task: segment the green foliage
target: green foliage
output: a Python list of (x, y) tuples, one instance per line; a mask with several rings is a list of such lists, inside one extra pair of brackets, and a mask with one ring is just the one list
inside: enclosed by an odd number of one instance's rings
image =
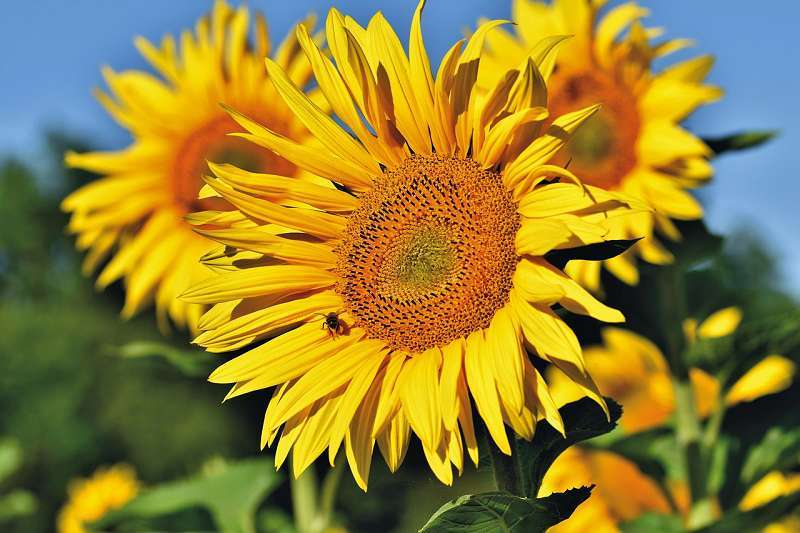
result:
[(622, 533), (681, 533), (685, 531), (681, 518), (679, 516), (657, 513), (647, 513), (631, 521), (622, 523), (620, 528)]
[(587, 397), (565, 405), (560, 409), (566, 432), (565, 437), (543, 420), (538, 424), (534, 437), (530, 443), (523, 440), (518, 441), (518, 450), (525, 480), (525, 492), (533, 498), (537, 495), (546, 472), (561, 453), (574, 444), (605, 434), (613, 430), (622, 413), (622, 407), (610, 398), (606, 398), (610, 413), (609, 419), (597, 403)]
[[(0, 524), (15, 518), (31, 515), (36, 511), (38, 504), (36, 497), (27, 490), (17, 489), (4, 494), (0, 494)], [(16, 441), (8, 438), (0, 439), (0, 484), (4, 484), (22, 465), (23, 455), (22, 449)]]
[[(186, 376), (160, 357), (108, 358), (108, 347), (155, 343), (179, 352), (188, 344), (183, 333), (164, 340), (149, 313), (125, 323), (119, 319), (123, 296), (118, 285), (98, 294), (80, 271), (80, 255), (74, 252), (72, 238), (64, 233), (66, 218), (59, 210), (60, 197), (86, 179), (86, 174), (45, 167), (41, 180), (27, 167), (11, 160), (0, 164), (0, 215), (5, 223), (0, 240), (0, 314), (3, 332), (0, 342), (0, 434), (13, 436), (25, 453), (10, 483), (35, 494), (39, 503), (36, 512), (16, 517), (2, 526), (3, 532), (51, 531), (70, 479), (87, 476), (98, 466), (124, 461), (132, 463), (145, 482), (157, 482), (195, 471), (210, 455), (237, 457), (254, 450), (252, 424), (263, 415), (263, 402), (242, 400), (235, 409), (220, 409), (221, 391), (198, 385), (199, 363), (209, 361), (200, 354), (197, 366), (182, 357), (183, 366), (195, 369), (195, 377)], [(3, 501), (4, 509), (30, 510), (30, 499), (20, 494)], [(5, 451), (0, 448), (0, 463), (4, 464)], [(59, 148), (69, 141), (54, 139)], [(52, 158), (60, 160), (62, 151)]]
[(161, 358), (185, 375), (192, 377), (208, 376), (216, 359), (209, 353), (199, 350), (192, 350), (180, 349), (162, 342), (153, 342), (137, 341), (125, 344), (117, 348), (111, 349), (112, 353), (121, 357), (131, 359), (152, 357)]
[(605, 434), (613, 430), (622, 412), (621, 407), (611, 399), (606, 398), (611, 416), (607, 416), (597, 403), (587, 398), (562, 406), (560, 411), (565, 427), (566, 435), (561, 434), (546, 422), (540, 420), (531, 443), (517, 438), (515, 454), (510, 459), (515, 461), (516, 467), (507, 469), (507, 475), (516, 475), (513, 470), (522, 471), (524, 496), (498, 491), (462, 496), (443, 505), (420, 531), (428, 533), (461, 532), (534, 532), (543, 531), (568, 518), (580, 504), (588, 498), (593, 487), (574, 488), (562, 493), (554, 493), (546, 497), (537, 497), (544, 475), (559, 455), (571, 445)]
[(491, 533), (496, 532), (519, 533), (528, 532), (532, 533), (541, 532), (568, 518), (578, 506), (590, 496), (591, 487), (583, 487), (560, 493), (556, 493), (544, 498), (524, 498), (501, 492), (496, 492), (462, 496), (440, 508), (419, 531), (425, 533)]
[(748, 486), (753, 484), (770, 471), (788, 469), (800, 464), (800, 427), (789, 427), (775, 426), (769, 428), (763, 439), (748, 450), (741, 472), (740, 480), (743, 485)]
[(708, 138), (704, 140), (716, 157), (727, 152), (744, 150), (757, 147), (769, 141), (778, 135), (778, 130), (752, 130), (717, 138)]
[(174, 513), (192, 507), (203, 507), (209, 511), (219, 531), (226, 533), (255, 533), (255, 513), (258, 506), (278, 485), (281, 477), (275, 470), (272, 461), (265, 459), (250, 459), (228, 464), (222, 461), (216, 461), (206, 465), (205, 471), (199, 475), (185, 480), (166, 483), (147, 489), (123, 507), (108, 514), (92, 526), (106, 528), (132, 519), (157, 517)]
[(797, 510), (800, 505), (800, 491), (789, 495), (779, 497), (757, 508), (747, 511), (732, 509), (727, 512), (717, 521), (696, 531), (696, 533), (736, 533), (754, 531), (761, 531), (763, 528)]

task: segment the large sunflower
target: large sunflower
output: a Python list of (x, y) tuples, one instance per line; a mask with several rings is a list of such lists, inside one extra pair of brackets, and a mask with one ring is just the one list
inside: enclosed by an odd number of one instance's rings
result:
[(447, 52), (434, 78), (421, 34), (420, 19), (424, 2), (420, 2), (412, 20), (408, 56), (387, 20), (378, 12), (366, 28), (331, 9), (326, 27), (331, 59), (320, 52), (304, 26), (297, 27), (297, 38), (313, 68), (319, 87), (341, 123), (328, 116), (300, 91), (276, 62), (267, 59), (267, 71), (281, 97), (324, 147), (321, 151), (295, 142), (237, 111), (231, 114), (250, 133), (241, 135), (329, 181), (328, 187), (279, 176), (247, 172), (230, 165), (213, 165), (204, 197), (216, 193), (239, 209), (234, 213), (208, 211), (194, 215), (200, 233), (223, 244), (207, 261), (224, 273), (192, 287), (183, 297), (190, 302), (214, 305), (202, 319), (204, 332), (194, 341), (214, 352), (229, 351), (270, 339), (217, 368), (209, 380), (233, 385), (228, 398), (276, 386), (263, 423), (262, 448), (280, 436), (275, 459), (279, 466), (293, 449), (292, 468), (296, 476), (326, 449), (332, 464), (342, 444), (356, 481), (365, 491), (375, 442), (392, 470), (398, 468), (406, 452), (411, 430), (418, 435), (432, 470), (445, 484), (453, 481), (452, 464), (460, 471), (466, 456), (479, 460), (471, 409), (472, 400), (500, 451), (512, 453), (505, 425), (530, 440), (537, 420), (543, 418), (562, 431), (563, 424), (543, 378), (527, 357), (531, 352), (559, 367), (602, 406), (603, 401), (585, 367), (577, 337), (551, 308), (558, 303), (570, 311), (614, 322), (624, 320), (619, 312), (604, 306), (544, 258), (549, 251), (599, 242), (605, 237), (601, 221), (630, 211), (627, 200), (596, 188), (583, 186), (571, 172), (547, 163), (575, 129), (598, 108), (593, 106), (549, 120), (546, 90), (539, 66), (549, 60), (552, 49), (546, 40), (483, 101), (474, 89), (485, 35), (501, 21), (483, 24), (467, 42), (458, 42)]
[[(140, 71), (114, 72), (107, 67), (103, 72), (111, 94), (100, 91), (96, 95), (110, 114), (134, 136), (131, 146), (115, 152), (67, 153), (66, 164), (101, 174), (102, 178), (77, 190), (64, 200), (63, 209), (72, 213), (68, 229), (77, 235), (77, 247), (88, 251), (83, 268), (88, 274), (113, 255), (97, 277), (97, 286), (102, 288), (122, 277), (127, 291), (123, 317), (130, 317), (154, 300), (161, 326), (166, 328), (168, 316), (177, 324), (195, 327), (203, 308), (176, 299), (190, 284), (208, 277), (208, 270), (198, 264), (198, 260), (213, 244), (194, 233), (184, 219), (185, 214), (209, 207), (218, 200), (197, 200), (207, 160), (231, 162), (249, 170), (294, 175), (295, 166), (228, 133), (239, 129), (219, 103), (235, 106), (282, 134), (295, 139), (303, 137), (303, 130), (268, 81), (262, 61), (271, 51), (264, 18), (256, 14), (253, 43), (248, 43), (249, 12), (245, 7), (233, 11), (223, 0), (219, 0), (210, 15), (199, 20), (194, 34), (186, 30), (181, 36), (179, 49), (173, 36), (163, 38), (160, 48), (139, 37), (136, 46), (161, 77)], [(294, 82), (303, 87), (311, 72), (291, 34), (274, 54), (275, 61), (288, 71)]]
[[(600, 103), (603, 108), (578, 130), (561, 156), (584, 182), (608, 190), (625, 192), (648, 203), (653, 211), (608, 221), (612, 236), (623, 239), (647, 237), (626, 253), (603, 262), (610, 273), (628, 284), (638, 283), (637, 256), (653, 264), (669, 264), (673, 258), (654, 236), (655, 230), (670, 240), (679, 240), (681, 236), (673, 221), (699, 219), (704, 214), (701, 205), (686, 191), (708, 181), (713, 171), (707, 160), (711, 150), (678, 124), (697, 108), (721, 97), (721, 90), (703, 83), (713, 63), (711, 56), (702, 56), (677, 64), (657, 73), (652, 70), (653, 61), (690, 44), (685, 40), (670, 40), (655, 45), (651, 41), (660, 31), (644, 28), (639, 21), (648, 11), (632, 2), (616, 7), (598, 21), (598, 11), (606, 0), (554, 0), (551, 4), (530, 0), (515, 0), (513, 6), (516, 36), (500, 30), (488, 36), (488, 60), (484, 64), (481, 78), (492, 84), (511, 66), (518, 64), (542, 38), (555, 34), (573, 36), (562, 41), (551, 82), (549, 108), (553, 116), (577, 110), (589, 104)], [(567, 271), (592, 291), (599, 291), (601, 262), (572, 262)]]

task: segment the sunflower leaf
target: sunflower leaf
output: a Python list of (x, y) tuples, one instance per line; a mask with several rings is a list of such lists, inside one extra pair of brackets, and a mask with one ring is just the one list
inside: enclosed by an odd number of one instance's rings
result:
[(633, 245), (641, 239), (636, 239), (632, 239), (610, 240), (574, 248), (559, 250), (554, 250), (545, 255), (545, 259), (553, 265), (562, 270), (570, 260), (590, 260), (599, 261), (613, 258), (625, 252)]
[(543, 532), (549, 528), (569, 518), (576, 508), (590, 496), (593, 487), (581, 487), (539, 498), (523, 498), (504, 492), (494, 492), (462, 496), (442, 506), (420, 530), (421, 533), (483, 533), (493, 531), (500, 531), (513, 533), (532, 532)]
[(694, 531), (698, 533), (738, 533), (744, 531), (760, 531), (773, 522), (777, 521), (796, 510), (800, 504), (800, 492), (796, 492), (789, 495), (779, 497), (761, 506), (747, 511), (737, 510), (731, 510), (724, 514), (720, 520), (706, 527)]
[(726, 152), (745, 150), (759, 146), (769, 141), (778, 135), (778, 130), (752, 130), (729, 135), (723, 137), (703, 139), (716, 156), (720, 155)]
[(610, 398), (606, 398), (611, 417), (607, 418), (602, 409), (590, 398), (583, 398), (577, 401), (567, 404), (560, 409), (566, 432), (566, 437), (544, 421), (539, 423), (532, 441), (518, 440), (517, 445), (525, 481), (526, 493), (533, 497), (538, 494), (544, 475), (559, 455), (569, 447), (575, 444), (607, 433), (613, 430), (622, 413), (622, 407)]
[(227, 533), (254, 530), (253, 524), (255, 511), (259, 505), (280, 483), (280, 475), (275, 470), (271, 460), (265, 459), (251, 459), (228, 464), (223, 461), (213, 461), (207, 465), (204, 473), (184, 480), (161, 484), (147, 489), (126, 505), (109, 513), (92, 525), (96, 528), (105, 529), (112, 525), (134, 519), (159, 517), (190, 508), (202, 507), (208, 510), (220, 531)]
[(771, 470), (794, 467), (800, 457), (800, 428), (794, 427), (789, 428), (777, 426), (769, 429), (761, 442), (749, 449), (741, 473), (741, 481), (744, 486), (749, 486), (757, 481)]
[(176, 348), (166, 343), (146, 341), (134, 341), (118, 347), (109, 348), (109, 352), (120, 357), (130, 359), (155, 357), (161, 358), (183, 374), (190, 377), (207, 376), (213, 367), (214, 359), (212, 355), (200, 350), (188, 350)]

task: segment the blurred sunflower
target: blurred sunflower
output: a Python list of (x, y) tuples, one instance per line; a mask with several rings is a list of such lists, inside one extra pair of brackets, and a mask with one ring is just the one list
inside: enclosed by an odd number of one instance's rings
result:
[(120, 464), (109, 467), (98, 469), (90, 478), (73, 480), (68, 488), (68, 500), (58, 515), (57, 528), (59, 533), (83, 533), (88, 531), (86, 525), (101, 518), (110, 511), (121, 507), (133, 499), (139, 491), (140, 485), (134, 470), (129, 465)]
[[(220, 102), (233, 105), (286, 136), (299, 140), (306, 135), (287, 107), (282, 105), (267, 77), (261, 60), (271, 52), (266, 22), (260, 14), (255, 15), (254, 43), (248, 43), (249, 14), (245, 6), (233, 11), (224, 0), (217, 1), (210, 15), (199, 20), (194, 34), (186, 30), (180, 37), (180, 49), (171, 35), (164, 38), (159, 48), (143, 38), (136, 38), (136, 46), (161, 77), (135, 70), (116, 73), (107, 67), (103, 72), (111, 94), (97, 90), (97, 98), (114, 118), (133, 135), (133, 143), (125, 149), (113, 152), (67, 153), (66, 163), (104, 176), (72, 193), (63, 201), (62, 208), (72, 214), (68, 230), (77, 235), (77, 248), (88, 251), (83, 268), (88, 275), (112, 255), (96, 280), (100, 289), (123, 277), (127, 295), (122, 315), (129, 318), (154, 300), (162, 330), (168, 328), (168, 317), (180, 327), (186, 324), (194, 330), (203, 308), (176, 299), (189, 285), (210, 275), (197, 261), (213, 244), (194, 233), (184, 219), (187, 213), (211, 207), (226, 208), (218, 199), (198, 199), (202, 173), (207, 171), (206, 160), (231, 162), (249, 170), (295, 176), (297, 167), (242, 140), (226, 135), (240, 128), (220, 106)], [(274, 53), (275, 61), (288, 71), (294, 82), (303, 87), (311, 72), (291, 34)]]
[[(589, 531), (600, 533), (619, 533), (621, 523), (634, 520), (647, 513), (678, 514), (686, 518), (690, 507), (688, 486), (679, 480), (671, 480), (666, 489), (642, 472), (634, 463), (622, 456), (609, 451), (571, 447), (559, 456), (545, 475), (540, 493), (541, 497), (583, 485), (596, 485), (589, 499), (578, 507), (569, 519), (547, 530), (551, 533), (578, 533)], [(748, 511), (762, 506), (779, 497), (800, 491), (800, 474), (771, 471), (751, 487), (737, 505), (739, 510)], [(764, 533), (786, 533), (798, 531), (800, 520), (797, 516), (790, 515), (763, 528)], [(715, 516), (722, 514), (716, 503)]]
[[(586, 366), (602, 393), (617, 400), (624, 408), (620, 424), (628, 432), (642, 431), (665, 424), (676, 410), (673, 385), (666, 359), (657, 346), (647, 339), (633, 332), (617, 328), (605, 328), (602, 333), (604, 345), (585, 348)], [(720, 384), (716, 378), (698, 368), (691, 368), (690, 373), (697, 413), (705, 418), (722, 402), (729, 406), (779, 392), (789, 387), (796, 372), (796, 365), (788, 358), (773, 354), (765, 357), (734, 383), (721, 399)], [(731, 335), (737, 328), (742, 317), (739, 308), (729, 307), (713, 313), (700, 324), (691, 318), (683, 324), (689, 342)], [(548, 369), (548, 377), (556, 404), (561, 405), (585, 396), (584, 392), (573, 385), (570, 379), (556, 368)]]
[[(650, 40), (661, 33), (658, 29), (645, 29), (639, 21), (648, 11), (632, 1), (616, 7), (598, 21), (598, 12), (606, 0), (554, 0), (552, 4), (529, 0), (515, 0), (513, 6), (516, 36), (500, 30), (487, 37), (489, 51), (480, 78), (490, 85), (510, 67), (518, 65), (541, 39), (553, 35), (573, 36), (553, 39), (553, 45), (561, 47), (549, 85), (550, 90), (549, 109), (554, 117), (598, 102), (603, 107), (576, 132), (561, 156), (584, 182), (611, 191), (621, 191), (646, 201), (653, 209), (634, 216), (609, 220), (608, 226), (613, 238), (625, 239), (646, 237), (626, 253), (603, 262), (609, 272), (626, 283), (634, 285), (638, 282), (636, 255), (653, 264), (668, 264), (674, 259), (653, 235), (655, 230), (672, 241), (682, 238), (672, 220), (698, 220), (703, 214), (700, 204), (686, 191), (707, 181), (713, 173), (707, 158), (712, 154), (705, 144), (679, 125), (694, 109), (721, 98), (722, 90), (703, 83), (713, 63), (713, 57), (702, 56), (677, 64), (657, 73), (652, 70), (653, 61), (691, 44), (686, 40), (670, 40), (654, 45)], [(568, 266), (567, 272), (592, 291), (599, 291), (601, 263), (575, 261)]]
[[(218, 194), (239, 209), (234, 213), (204, 212), (193, 216), (200, 233), (223, 244), (206, 261), (227, 272), (194, 286), (182, 296), (189, 302), (214, 305), (202, 319), (203, 333), (194, 341), (215, 353), (238, 349), (264, 339), (268, 341), (219, 367), (209, 380), (233, 385), (228, 397), (277, 386), (265, 415), (261, 446), (271, 445), (283, 427), (275, 455), (279, 466), (293, 448), (293, 472), (298, 475), (327, 448), (332, 464), (343, 441), (348, 462), (357, 482), (365, 491), (375, 441), (392, 471), (404, 459), (411, 431), (418, 435), (431, 468), (442, 482), (452, 483), (452, 464), (461, 472), (465, 454), (478, 462), (470, 396), (500, 451), (512, 453), (504, 423), (529, 440), (539, 417), (563, 431), (563, 424), (542, 377), (528, 359), (525, 348), (556, 365), (605, 408), (585, 367), (577, 337), (550, 307), (558, 303), (570, 311), (613, 322), (624, 320), (620, 312), (606, 307), (543, 258), (548, 251), (603, 241), (602, 219), (629, 212), (627, 200), (593, 187), (584, 187), (570, 171), (546, 163), (563, 146), (566, 137), (596, 110), (596, 105), (555, 118), (547, 129), (546, 89), (538, 67), (551, 56), (546, 42), (519, 70), (511, 69), (486, 100), (479, 101), (475, 86), (485, 35), (502, 21), (484, 23), (466, 43), (458, 42), (447, 52), (434, 78), (421, 34), (422, 1), (412, 20), (408, 57), (397, 35), (380, 12), (364, 27), (333, 9), (327, 19), (327, 41), (333, 61), (321, 53), (303, 25), (297, 29), (298, 40), (312, 65), (318, 85), (343, 126), (323, 112), (295, 86), (279, 64), (267, 59), (269, 75), (281, 97), (324, 147), (321, 151), (295, 142), (236, 111), (231, 114), (250, 133), (241, 135), (336, 185), (325, 187), (282, 177), (248, 172), (230, 165), (214, 165), (203, 196)], [(290, 200), (306, 203), (306, 207), (288, 207)]]
[(560, 492), (579, 486), (596, 485), (590, 498), (576, 509), (569, 519), (549, 529), (549, 533), (593, 532), (600, 533), (615, 533), (621, 530), (618, 523), (631, 520), (649, 512), (670, 513), (670, 503), (657, 483), (643, 473), (634, 463), (619, 455), (612, 452), (571, 447), (559, 456), (545, 475), (539, 495), (543, 497), (555, 492)]

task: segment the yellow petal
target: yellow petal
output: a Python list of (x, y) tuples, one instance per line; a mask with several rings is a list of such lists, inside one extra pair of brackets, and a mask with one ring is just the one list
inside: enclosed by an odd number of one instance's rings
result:
[(336, 281), (336, 276), (330, 272), (311, 267), (292, 265), (271, 265), (259, 267), (248, 268), (215, 276), (193, 286), (181, 295), (182, 300), (193, 303), (213, 303), (222, 302), (233, 299), (246, 298), (282, 293), (288, 294), (324, 288), (333, 285)]
[(339, 351), (364, 334), (362, 330), (351, 330), (349, 335), (340, 336), (334, 339), (316, 323), (311, 323), (300, 326), (269, 341), (227, 362), (216, 369), (209, 377), (209, 381), (216, 383), (231, 383), (258, 378), (268, 383), (265, 387), (273, 386), (298, 376), (330, 354)]
[(363, 399), (368, 391), (386, 358), (387, 350), (376, 350), (362, 363), (350, 382), (343, 397), (330, 435), (329, 450), (329, 463), (333, 466), (339, 448), (354, 416)]
[(407, 362), (399, 379), (400, 383), (400, 396), (405, 414), (415, 432), (419, 437), (424, 447), (433, 450), (438, 448), (442, 440), (442, 422), (438, 383), (439, 368), (441, 363), (441, 351), (437, 348), (431, 348), (420, 354), (414, 356)]
[(523, 181), (536, 167), (546, 163), (565, 145), (573, 132), (599, 109), (599, 105), (594, 105), (577, 111), (565, 114), (555, 119), (552, 124), (543, 135), (535, 139), (514, 161), (507, 165), (503, 176), (504, 182), (509, 189), (515, 188), (519, 182)]
[(701, 338), (716, 338), (726, 336), (732, 334), (738, 327), (742, 318), (742, 311), (737, 307), (727, 307), (713, 313), (700, 324), (697, 329), (697, 335)]
[(478, 330), (469, 335), (466, 345), (465, 362), (466, 373), (469, 389), (474, 399), (478, 410), (498, 448), (507, 455), (511, 455), (511, 450), (504, 424), (494, 377), (493, 365), (486, 348), (482, 330)]
[(442, 364), (439, 387), (440, 389), (440, 402), (444, 427), (448, 430), (453, 430), (456, 425), (458, 414), (459, 404), (459, 400), (457, 392), (458, 380), (462, 372), (464, 352), (464, 339), (457, 339), (442, 347)]
[(363, 147), (351, 137), (332, 119), (295, 86), (283, 70), (272, 59), (266, 58), (265, 61), (270, 78), (278, 92), (296, 116), (316, 137), (326, 148), (341, 159), (348, 160), (359, 166), (371, 175), (379, 175), (381, 170), (378, 164)]
[(726, 396), (726, 404), (731, 405), (741, 402), (751, 401), (763, 396), (776, 393), (786, 389), (791, 385), (796, 371), (796, 364), (787, 358), (779, 355), (770, 355), (759, 362), (736, 381)]

